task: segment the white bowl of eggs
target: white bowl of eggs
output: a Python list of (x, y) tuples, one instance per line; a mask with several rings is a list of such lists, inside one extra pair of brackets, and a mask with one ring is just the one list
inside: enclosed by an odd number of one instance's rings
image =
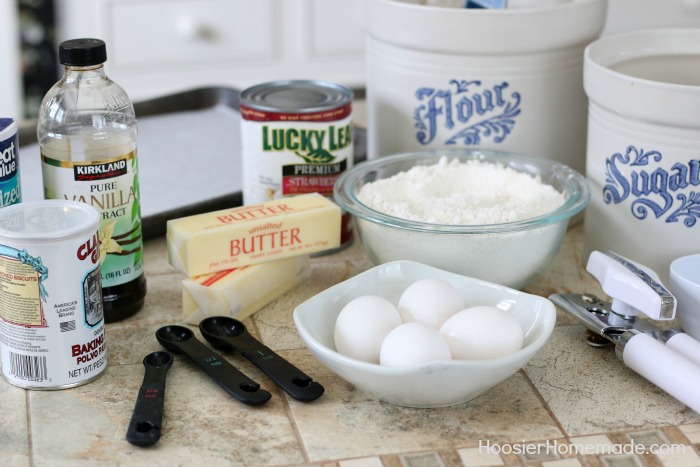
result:
[(312, 353), (326, 366), (347, 381), (383, 401), (407, 407), (443, 407), (464, 403), (483, 393), (521, 369), (547, 341), (554, 327), (556, 315), (555, 307), (548, 299), (492, 283), (446, 271), (420, 263), (402, 260), (379, 265), (325, 290), (301, 304), (294, 311), (294, 321), (301, 338)]

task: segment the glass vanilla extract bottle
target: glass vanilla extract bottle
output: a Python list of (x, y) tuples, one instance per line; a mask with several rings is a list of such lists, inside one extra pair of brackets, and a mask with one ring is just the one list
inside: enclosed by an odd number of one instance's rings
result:
[(38, 118), (37, 134), (41, 152), (44, 198), (49, 199), (66, 199), (84, 202), (93, 205), (101, 214), (99, 233), (101, 268), (105, 321), (109, 323), (129, 317), (142, 309), (146, 293), (146, 281), (143, 268), (143, 242), (142, 238), (136, 142), (137, 126), (133, 105), (123, 89), (107, 77), (104, 67), (106, 60), (106, 46), (102, 40), (85, 38), (65, 41), (59, 45), (59, 60), (64, 68), (64, 75), (48, 92), (42, 102)]

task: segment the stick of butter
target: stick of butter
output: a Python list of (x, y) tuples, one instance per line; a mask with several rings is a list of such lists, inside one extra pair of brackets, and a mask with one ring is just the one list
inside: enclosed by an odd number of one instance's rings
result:
[(253, 264), (332, 249), (340, 246), (341, 215), (339, 206), (317, 192), (267, 202), (169, 220), (167, 224), (167, 245), (170, 264), (191, 277)]
[(196, 325), (207, 316), (227, 316), (242, 320), (253, 314), (261, 308), (310, 277), (310, 262), (308, 254), (294, 257), (208, 274), (183, 280), (183, 318), (187, 323)]

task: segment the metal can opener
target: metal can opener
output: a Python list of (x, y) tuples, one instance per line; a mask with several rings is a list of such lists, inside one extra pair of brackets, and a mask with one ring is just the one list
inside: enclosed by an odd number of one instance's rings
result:
[(700, 413), (700, 342), (680, 331), (673, 329), (663, 329), (654, 324), (652, 320), (670, 320), (675, 317), (676, 299), (661, 283), (657, 275), (651, 270), (612, 252), (592, 251), (585, 269), (601, 283), (603, 291), (611, 297), (611, 303), (590, 294), (553, 294), (548, 298), (555, 304), (578, 319), (588, 329), (588, 344), (598, 347), (614, 344), (617, 356), (629, 367), (695, 411)]

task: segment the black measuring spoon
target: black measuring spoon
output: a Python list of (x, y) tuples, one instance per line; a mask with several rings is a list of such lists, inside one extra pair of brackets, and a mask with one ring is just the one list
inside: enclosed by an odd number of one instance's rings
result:
[(199, 328), (204, 338), (211, 344), (218, 349), (240, 353), (268, 376), (286, 392), (295, 399), (306, 402), (312, 401), (320, 397), (324, 392), (323, 386), (268, 348), (252, 336), (241, 321), (228, 317), (210, 317), (200, 321)]
[(252, 406), (262, 405), (270, 399), (271, 395), (268, 391), (261, 389), (259, 384), (249, 378), (216, 353), (211, 350), (196, 338), (192, 330), (183, 326), (175, 325), (169, 325), (159, 328), (156, 332), (156, 338), (163, 347), (169, 350), (182, 353), (188, 356), (228, 393), (243, 403)]
[(154, 445), (161, 437), (161, 426), (164, 410), (165, 384), (166, 374), (173, 362), (172, 353), (161, 351), (149, 353), (143, 360), (145, 371), (144, 378), (138, 394), (126, 435), (127, 441), (134, 445), (144, 447)]

